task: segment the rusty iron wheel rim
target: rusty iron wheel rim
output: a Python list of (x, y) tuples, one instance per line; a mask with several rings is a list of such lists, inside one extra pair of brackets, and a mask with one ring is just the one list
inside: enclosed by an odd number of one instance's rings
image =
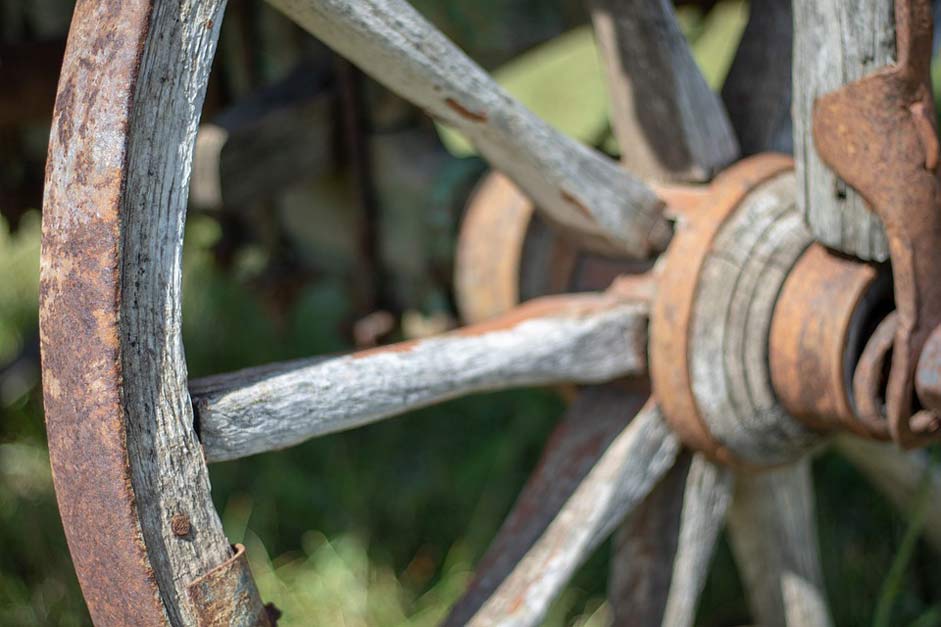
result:
[[(175, 70), (171, 59), (183, 52), (161, 41), (180, 32), (154, 32), (161, 13), (173, 7), (153, 2), (107, 3), (79, 0), (73, 16), (53, 119), (44, 203), (40, 282), (40, 327), (45, 411), (51, 464), (59, 509), (74, 566), (92, 619), (98, 625), (153, 625), (233, 619), (254, 614), (254, 623), (266, 624), (270, 617), (260, 603), (241, 548), (229, 547), (214, 508), (208, 518), (200, 515), (210, 498), (207, 471), (193, 426), (184, 379), (179, 390), (162, 389), (164, 360), (180, 359), (175, 342), (153, 361), (127, 365), (146, 344), (135, 340), (135, 334), (175, 337), (163, 312), (153, 317), (153, 325), (131, 329), (127, 314), (130, 293), (167, 294), (180, 276), (154, 258), (132, 258), (128, 244), (141, 226), (148, 229), (185, 216), (185, 193), (166, 202), (165, 212), (135, 205), (132, 196), (149, 174), (133, 164), (136, 142), (147, 145), (173, 122), (164, 142), (170, 149), (165, 153), (156, 148), (154, 159), (181, 162), (175, 150), (193, 139), (185, 130), (196, 125), (208, 74), (191, 76), (191, 82), (167, 79)], [(146, 485), (147, 437), (160, 428), (156, 415), (164, 410), (128, 399), (132, 385), (142, 385), (134, 395), (153, 393), (158, 402), (171, 393), (184, 411), (176, 428), (185, 434), (183, 441), (161, 432), (171, 446), (180, 445), (180, 464), (195, 478), (170, 506), (179, 510), (154, 525), (146, 522), (161, 514), (161, 501), (140, 491)], [(197, 21), (201, 13), (221, 19), (220, 3), (192, 6), (191, 43), (211, 60), (220, 25), (212, 20)], [(156, 103), (145, 94), (155, 81), (166, 86), (165, 96), (172, 105), (187, 97), (188, 119), (164, 120), (149, 114)], [(207, 578), (174, 571), (166, 542), (194, 555), (189, 566)], [(168, 190), (182, 186), (186, 169), (177, 168), (163, 177)], [(163, 250), (179, 264), (182, 237)], [(209, 603), (211, 597), (224, 590), (233, 590), (222, 605)], [(126, 268), (133, 260), (142, 271), (130, 278)], [(142, 117), (155, 124), (152, 135)], [(184, 604), (188, 584), (191, 603)]]

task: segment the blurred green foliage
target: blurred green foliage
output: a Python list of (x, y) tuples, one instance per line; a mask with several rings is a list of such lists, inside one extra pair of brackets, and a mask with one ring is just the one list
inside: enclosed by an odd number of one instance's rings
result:
[[(211, 467), (214, 497), (230, 539), (246, 543), (263, 596), (285, 611), (284, 625), (435, 625), (460, 593), (531, 469), (564, 403), (550, 391), (524, 390), (465, 398), (354, 431), (322, 438), (286, 451)], [(0, 222), (0, 600), (0, 625), (81, 625), (89, 622), (59, 524), (45, 448), (37, 360), (29, 354), (36, 338), (39, 214), (32, 210), (14, 235)], [(352, 303), (350, 287), (341, 273), (323, 272), (306, 281), (287, 309), (276, 313), (255, 288), (267, 261), (263, 250), (246, 246), (227, 270), (221, 269), (212, 252), (222, 234), (216, 219), (202, 215), (189, 220), (184, 258), (184, 338), (192, 377), (270, 361), (346, 350)], [(909, 523), (868, 486), (842, 458), (827, 453), (816, 462), (817, 508), (827, 589), (836, 625), (869, 625), (881, 598), (885, 625), (941, 626), (941, 576), (932, 555)], [(415, 4), (488, 67), (502, 66), (501, 80), (553, 123), (590, 143), (603, 143), (606, 118), (602, 80), (589, 30), (571, 30), (585, 19), (577, 2), (426, 0)], [(745, 16), (742, 2), (724, 2), (706, 18), (688, 11), (681, 16), (710, 84), (720, 85)], [(552, 608), (547, 625), (605, 625), (610, 619), (604, 599), (608, 554), (606, 545), (583, 567)], [(700, 626), (739, 625), (749, 618), (729, 547), (722, 542), (699, 609)], [(560, 32), (570, 33), (517, 61), (509, 62), (506, 40), (523, 37), (526, 49)], [(553, 88), (570, 92), (574, 83), (585, 90), (575, 101), (560, 98)], [(570, 76), (547, 89), (545, 77)]]

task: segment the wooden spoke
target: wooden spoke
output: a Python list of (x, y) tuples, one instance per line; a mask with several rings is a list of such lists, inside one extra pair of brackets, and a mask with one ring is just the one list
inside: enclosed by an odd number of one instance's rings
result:
[(791, 0), (750, 0), (749, 19), (722, 90), (722, 98), (737, 136), (743, 157), (769, 150), (791, 153), (793, 149), (791, 114), (791, 56), (793, 32)]
[(936, 551), (941, 552), (941, 471), (923, 451), (903, 451), (893, 444), (871, 442), (852, 436), (840, 436), (835, 442), (837, 449), (862, 472), (873, 485), (901, 511), (907, 515), (913, 511), (925, 478), (930, 482), (928, 488), (931, 492), (923, 530), (925, 538)]
[(794, 142), (798, 187), (798, 202), (816, 239), (827, 246), (864, 259), (882, 261), (888, 259), (888, 245), (881, 223), (859, 194), (840, 180), (821, 160), (814, 146), (812, 134), (812, 108), (816, 98), (895, 61), (896, 46), (894, 34), (894, 0), (875, 0), (863, 3), (848, 3), (841, 0), (793, 0), (795, 32), (793, 55)]
[(651, 400), (631, 420), (638, 398), (611, 386), (588, 388), (582, 391), (553, 435), (539, 465), (481, 563), (466, 594), (457, 602), (445, 625), (539, 625), (550, 603), (577, 568), (673, 465), (680, 447)]
[(315, 436), (355, 427), (454, 397), (481, 391), (567, 382), (601, 382), (625, 375), (646, 372), (647, 303), (608, 293), (545, 297), (525, 304), (500, 317), (441, 336), (372, 349), (340, 357), (310, 359), (261, 367), (202, 379), (191, 384), (191, 393), (198, 415), (202, 443), (209, 461), (226, 460), (290, 446)]
[(612, 561), (609, 576), (608, 597), (613, 613), (613, 624), (661, 625), (670, 589), (678, 543), (685, 488), (693, 455), (687, 451), (681, 454), (673, 467), (641, 504), (624, 522), (615, 535)]
[(698, 452), (693, 458), (688, 474), (684, 493), (678, 545), (674, 562), (669, 594), (664, 613), (663, 625), (671, 627), (693, 626), (698, 600), (705, 583), (715, 546), (732, 496), (733, 476), (728, 468), (714, 464)]
[(666, 246), (671, 232), (661, 213), (662, 203), (646, 185), (624, 172), (604, 156), (555, 131), (513, 99), (441, 33), (419, 15), (405, 0), (269, 0), (271, 4), (392, 90), (464, 133), (495, 168), (504, 172), (535, 201), (551, 220), (582, 236), (583, 243), (597, 250), (644, 258)]
[(733, 551), (742, 573), (756, 623), (767, 626), (808, 627), (823, 627), (831, 624), (824, 591), (817, 543), (812, 481), (809, 458), (795, 464), (759, 474), (741, 472), (738, 477), (734, 503), (730, 511), (729, 526)]
[(672, 4), (666, 0), (591, 0), (590, 5), (593, 24), (605, 63), (612, 107), (612, 123), (621, 151), (623, 164), (631, 171), (657, 181), (701, 182), (709, 180), (714, 173), (738, 157), (738, 145), (722, 103), (701, 74), (675, 18)]

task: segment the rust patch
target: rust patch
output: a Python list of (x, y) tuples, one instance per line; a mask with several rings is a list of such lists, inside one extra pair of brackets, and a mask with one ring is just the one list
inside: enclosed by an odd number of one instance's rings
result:
[(76, 5), (64, 59), (50, 137), (43, 214), (40, 290), (40, 328), (45, 416), (56, 497), (72, 559), (91, 617), (96, 625), (166, 625), (167, 618), (141, 532), (126, 445), (119, 338), (120, 282), (120, 206), (127, 152), (127, 129), (152, 3), (108, 3), (80, 0)]
[(620, 275), (645, 277), (651, 266), (651, 262), (602, 257), (579, 249), (576, 243), (564, 237), (537, 220), (533, 203), (503, 174), (494, 171), (482, 181), (469, 199), (459, 234), (455, 267), (455, 291), (463, 319), (470, 323), (479, 323), (509, 311), (525, 298), (565, 292), (600, 291), (610, 287)]
[(889, 282), (874, 266), (832, 254), (820, 245), (811, 245), (791, 269), (775, 305), (769, 337), (769, 366), (772, 384), (779, 401), (789, 414), (816, 430), (828, 431), (846, 428), (863, 437), (888, 439), (887, 422), (860, 420), (852, 399), (851, 380), (870, 317), (891, 301)]
[(191, 533), (191, 525), (189, 517), (185, 514), (176, 514), (171, 518), (170, 525), (172, 533), (178, 537), (188, 537)]
[(813, 138), (821, 159), (866, 200), (884, 224), (889, 243), (898, 318), (885, 400), (886, 412), (894, 441), (907, 448), (934, 438), (936, 434), (918, 435), (910, 423), (916, 366), (923, 347), (932, 331), (941, 323), (941, 282), (936, 279), (941, 263), (941, 173), (938, 169), (938, 142), (930, 80), (932, 29), (931, 9), (929, 0), (896, 0), (895, 10), (898, 63), (818, 98), (813, 107)]
[(925, 407), (941, 415), (941, 327), (937, 327), (926, 343), (920, 358), (916, 378), (916, 389), (920, 400)]
[(577, 199), (574, 195), (563, 189), (560, 192), (561, 198), (576, 208), (581, 213), (587, 217), (593, 219), (592, 213), (587, 206)]
[(452, 110), (463, 118), (470, 121), (478, 123), (482, 123), (488, 120), (486, 114), (473, 111), (467, 108), (453, 98), (448, 97), (445, 100), (446, 105)]
[(660, 184), (654, 183), (650, 186), (666, 206), (666, 215), (672, 218), (680, 216), (687, 216), (701, 206), (704, 201), (708, 200), (710, 187), (706, 185), (670, 184)]
[(879, 429), (888, 435), (888, 424), (883, 414), (882, 407), (886, 382), (885, 377), (886, 365), (891, 356), (895, 336), (897, 332), (898, 317), (897, 312), (892, 312), (880, 322), (869, 339), (861, 355), (853, 377), (853, 391), (858, 416), (863, 424), (870, 425), (874, 429)]
[(792, 160), (788, 156), (768, 153), (747, 158), (726, 169), (713, 181), (708, 198), (678, 226), (657, 279), (658, 289), (651, 313), (649, 353), (651, 383), (664, 417), (683, 442), (692, 449), (702, 451), (721, 463), (742, 467), (747, 465), (712, 436), (700, 413), (692, 387), (689, 362), (690, 331), (699, 277), (714, 241), (724, 223), (751, 190), (774, 176), (794, 168)]

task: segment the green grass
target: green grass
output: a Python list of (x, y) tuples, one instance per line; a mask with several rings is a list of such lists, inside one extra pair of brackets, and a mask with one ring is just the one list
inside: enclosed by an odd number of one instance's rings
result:
[[(231, 540), (245, 542), (263, 594), (286, 612), (285, 625), (434, 625), (458, 596), (537, 458), (541, 446), (564, 405), (552, 392), (526, 390), (464, 398), (351, 432), (330, 436), (281, 452), (211, 467), (215, 499)], [(911, 525), (865, 484), (845, 461), (829, 453), (816, 464), (821, 544), (829, 596), (837, 625), (870, 625), (881, 601), (893, 625), (939, 625), (939, 580), (932, 556), (917, 535), (917, 520)], [(58, 520), (44, 443), (37, 371), (21, 372), (15, 391), (4, 395), (0, 419), (0, 625), (79, 625), (88, 621)], [(250, 282), (253, 263), (230, 275), (216, 269), (208, 252), (217, 235), (207, 217), (190, 221), (185, 258), (185, 341), (192, 373), (200, 374), (304, 354), (344, 350), (340, 327), (349, 310), (349, 295), (339, 279), (325, 277), (306, 288), (281, 324), (272, 323)], [(38, 216), (30, 215), (16, 236), (0, 227), (0, 265), (18, 268), (0, 290), (0, 311), (4, 312), (10, 354), (34, 331), (36, 306), (36, 253), (39, 235)], [(578, 574), (553, 607), (547, 625), (605, 625), (609, 615), (604, 596), (608, 558), (603, 548)], [(739, 625), (749, 617), (730, 553), (723, 543), (703, 594), (700, 625)]]

